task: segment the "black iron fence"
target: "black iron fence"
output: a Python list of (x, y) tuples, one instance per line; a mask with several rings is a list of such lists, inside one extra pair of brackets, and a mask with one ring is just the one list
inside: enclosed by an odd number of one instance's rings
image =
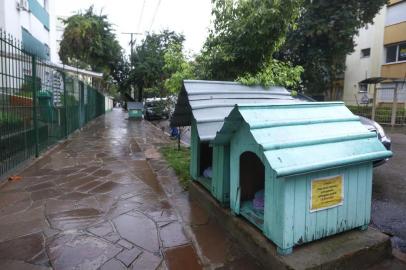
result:
[(74, 131), (82, 127), (89, 121), (105, 112), (105, 96), (96, 89), (82, 81), (77, 76), (71, 75), (63, 69), (57, 67), (42, 59), (34, 52), (28, 52), (20, 42), (0, 29), (0, 176), (9, 170), (31, 157), (38, 156), (40, 152), (64, 138)]

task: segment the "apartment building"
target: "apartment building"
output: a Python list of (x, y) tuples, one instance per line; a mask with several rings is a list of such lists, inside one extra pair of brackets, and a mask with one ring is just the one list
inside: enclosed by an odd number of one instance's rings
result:
[(403, 79), (406, 75), (406, 0), (390, 0), (388, 5), (382, 8), (374, 19), (373, 23), (360, 30), (358, 35), (354, 37), (356, 44), (355, 51), (346, 57), (346, 69), (344, 77), (344, 85), (343, 100), (348, 104), (355, 104), (366, 103), (372, 97), (373, 85), (368, 85), (359, 83), (364, 79), (372, 77), (384, 77), (396, 79), (397, 83), (382, 83), (377, 86), (378, 90), (377, 101), (383, 103), (393, 101), (393, 90), (397, 85), (398, 89), (398, 101), (401, 103), (406, 103), (406, 84), (403, 84)]
[(24, 47), (28, 50), (35, 51), (40, 57), (53, 62), (59, 62), (58, 54), (56, 48), (56, 33), (55, 29), (56, 21), (56, 17), (54, 14), (54, 0), (0, 0), (0, 28), (10, 34), (15, 38), (21, 41)]

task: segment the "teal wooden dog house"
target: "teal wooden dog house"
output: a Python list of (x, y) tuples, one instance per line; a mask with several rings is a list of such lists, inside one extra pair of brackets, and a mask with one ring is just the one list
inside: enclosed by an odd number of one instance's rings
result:
[(230, 175), (222, 181), (230, 181), (230, 207), (232, 212), (245, 218), (263, 231), (264, 235), (275, 243), (280, 254), (290, 254), (293, 246), (356, 228), (366, 229), (370, 221), (373, 161), (390, 157), (392, 153), (386, 150), (379, 141), (376, 134), (369, 131), (359, 122), (359, 117), (354, 115), (340, 102), (329, 102), (323, 103), (315, 102), (311, 103), (263, 105), (237, 105), (226, 119), (224, 125), (218, 133), (214, 141), (214, 145), (227, 145), (229, 149), (230, 166), (223, 169), (222, 175)]
[(223, 125), (225, 117), (231, 112), (235, 104), (244, 103), (252, 104), (268, 102), (272, 103), (289, 102), (287, 101), (295, 102), (288, 91), (282, 87), (274, 87), (264, 88), (257, 86), (253, 87), (241, 85), (240, 83), (232, 82), (205, 81), (195, 80), (184, 80), (182, 89), (179, 94), (173, 115), (171, 119), (171, 126), (191, 126), (191, 157), (190, 172), (192, 179), (199, 182), (210, 191), (213, 196), (221, 203), (228, 206), (229, 196), (229, 182), (222, 180), (228, 178), (228, 169), (223, 169), (229, 166), (229, 149), (227, 145), (220, 145), (213, 147), (212, 142), (217, 132)]

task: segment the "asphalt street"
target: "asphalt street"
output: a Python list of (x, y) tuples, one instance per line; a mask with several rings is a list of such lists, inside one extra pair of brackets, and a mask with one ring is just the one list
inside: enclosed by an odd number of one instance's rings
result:
[(394, 156), (385, 164), (374, 169), (373, 189), (372, 210), (372, 225), (384, 232), (393, 236), (392, 241), (394, 247), (406, 253), (406, 165), (406, 128), (385, 128), (392, 140), (392, 149)]

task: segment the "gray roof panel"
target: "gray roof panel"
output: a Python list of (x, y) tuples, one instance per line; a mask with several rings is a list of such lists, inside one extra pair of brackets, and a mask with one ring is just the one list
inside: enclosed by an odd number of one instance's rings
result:
[(236, 104), (271, 104), (283, 102), (297, 102), (284, 87), (274, 87), (264, 88), (260, 86), (246, 86), (236, 82), (203, 81), (193, 80), (185, 80), (181, 91), (179, 95), (171, 121), (171, 126), (184, 126), (191, 125), (193, 118), (196, 122), (199, 136), (202, 141), (209, 141), (214, 139), (216, 132), (220, 130), (224, 122), (224, 118), (229, 114)]

